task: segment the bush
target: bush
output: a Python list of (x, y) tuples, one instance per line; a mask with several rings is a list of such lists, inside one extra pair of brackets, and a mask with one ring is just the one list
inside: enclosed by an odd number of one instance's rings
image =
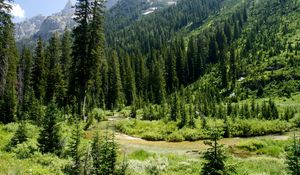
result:
[(18, 124), (16, 123), (11, 123), (7, 124), (3, 126), (3, 130), (7, 132), (16, 132), (16, 131), (18, 128)]
[(291, 120), (295, 125), (296, 127), (300, 128), (300, 115), (299, 114), (297, 115)]
[(106, 120), (105, 116), (105, 112), (101, 109), (99, 108), (95, 108), (90, 112), (89, 117), (90, 117), (97, 120), (98, 122)]
[(164, 138), (160, 133), (154, 132), (147, 132), (143, 134), (141, 138), (149, 141), (163, 141), (164, 139)]
[(180, 132), (186, 141), (194, 141), (198, 140), (205, 139), (209, 138), (208, 134), (205, 131), (201, 130), (193, 129), (189, 128), (185, 128), (180, 131)]
[(184, 141), (184, 137), (177, 131), (174, 132), (166, 137), (166, 140), (169, 142), (179, 142)]
[(145, 168), (146, 166), (146, 172), (150, 175), (157, 175), (161, 174), (161, 172), (165, 171), (169, 165), (169, 162), (167, 158), (165, 157), (160, 157), (158, 158), (151, 158), (148, 160), (147, 160), (146, 164)]
[(239, 119), (231, 125), (230, 129), (230, 133), (231, 133), (233, 137), (243, 137), (260, 136), (264, 135), (281, 133), (289, 131), (292, 127), (293, 126), (289, 123), (285, 121), (275, 120), (267, 120), (249, 119)]
[(64, 174), (63, 171), (73, 162), (69, 159), (61, 159), (55, 155), (53, 154), (41, 154), (40, 152), (36, 152), (33, 157), (29, 159), (30, 161), (41, 165), (50, 169), (57, 174)]
[(24, 159), (32, 157), (37, 150), (38, 150), (37, 143), (35, 139), (31, 139), (27, 141), (17, 145), (16, 148), (15, 148), (11, 151), (16, 154), (16, 156), (20, 159)]

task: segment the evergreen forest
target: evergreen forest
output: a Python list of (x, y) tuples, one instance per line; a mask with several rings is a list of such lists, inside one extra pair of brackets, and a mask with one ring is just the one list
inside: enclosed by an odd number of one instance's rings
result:
[[(105, 8), (105, 0), (77, 0), (73, 7), (75, 11), (73, 19), (76, 24), (73, 28), (65, 28), (64, 33), (54, 32), (49, 39), (41, 36), (27, 44), (21, 45), (15, 39), (11, 0), (0, 0), (0, 175), (20, 174), (45, 175), (186, 175), (245, 175), (300, 175), (300, 0), (178, 0), (170, 5), (162, 0), (120, 0), (110, 9)], [(149, 14), (142, 13), (150, 3), (164, 5)]]

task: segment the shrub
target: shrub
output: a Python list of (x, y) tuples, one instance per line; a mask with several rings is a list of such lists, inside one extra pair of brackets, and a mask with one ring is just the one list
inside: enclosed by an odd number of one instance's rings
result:
[(268, 120), (248, 119), (238, 119), (237, 121), (232, 124), (230, 128), (230, 133), (235, 137), (239, 137), (237, 136), (244, 137), (259, 136), (271, 134), (282, 133), (290, 130), (292, 126), (291, 124), (285, 121), (276, 120), (272, 120), (268, 121)]
[(194, 141), (202, 139), (206, 139), (209, 138), (208, 134), (206, 134), (208, 133), (202, 130), (192, 129), (188, 128), (185, 128), (180, 131), (180, 132), (186, 141)]
[(71, 164), (71, 160), (69, 159), (61, 159), (55, 155), (53, 154), (43, 154), (39, 152), (35, 152), (34, 156), (31, 156), (33, 157), (29, 159), (30, 161), (41, 165), (45, 167), (47, 167), (57, 174), (64, 174), (63, 171)]
[(179, 142), (184, 141), (184, 137), (177, 131), (176, 131), (171, 134), (167, 136), (166, 140), (169, 142)]
[(35, 139), (30, 139), (27, 141), (17, 145), (16, 148), (15, 148), (11, 151), (16, 154), (16, 156), (20, 159), (24, 159), (32, 157), (37, 150), (38, 150), (37, 143)]
[(95, 108), (90, 112), (89, 117), (90, 117), (97, 120), (98, 122), (106, 120), (105, 116), (105, 112), (101, 109), (99, 108)]
[(149, 141), (160, 141), (164, 140), (163, 134), (162, 136), (160, 133), (159, 133), (152, 131), (154, 132), (147, 132), (143, 134), (141, 138)]
[(16, 132), (16, 131), (18, 128), (18, 124), (16, 123), (11, 123), (7, 124), (3, 126), (3, 130), (7, 132)]
[(161, 157), (157, 158), (150, 158), (150, 159), (146, 161), (146, 172), (150, 175), (157, 175), (161, 174), (161, 172), (165, 171), (169, 165), (169, 162), (167, 158), (165, 157)]
[(291, 120), (295, 125), (296, 127), (300, 128), (300, 115), (299, 114), (297, 115)]

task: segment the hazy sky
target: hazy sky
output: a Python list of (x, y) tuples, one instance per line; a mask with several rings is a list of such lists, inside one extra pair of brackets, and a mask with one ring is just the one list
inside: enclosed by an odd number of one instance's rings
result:
[[(29, 18), (35, 16), (39, 14), (46, 15), (44, 16), (50, 15), (63, 9), (68, 0), (14, 0), (14, 3), (12, 13), (15, 17), (14, 21), (21, 21), (27, 18)], [(75, 1), (76, 0), (72, 0), (73, 4)]]

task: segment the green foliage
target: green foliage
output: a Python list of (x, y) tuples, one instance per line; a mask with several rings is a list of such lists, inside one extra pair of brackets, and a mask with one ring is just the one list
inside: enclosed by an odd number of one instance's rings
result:
[(32, 86), (36, 99), (40, 101), (38, 102), (43, 102), (45, 97), (46, 89), (46, 83), (47, 79), (46, 75), (47, 75), (45, 55), (44, 51), (43, 42), (42, 38), (40, 36), (35, 49), (33, 65), (32, 78)]
[(250, 152), (255, 152), (255, 153), (260, 155), (261, 154), (267, 155), (275, 157), (279, 157), (283, 155), (285, 152), (284, 147), (285, 147), (291, 142), (287, 141), (276, 140), (266, 139), (251, 139), (249, 140), (240, 142), (237, 146), (237, 148), (249, 151)]
[(45, 116), (43, 120), (42, 127), (38, 140), (38, 144), (41, 152), (44, 153), (54, 153), (58, 155), (60, 155), (63, 146), (61, 142), (60, 133), (60, 128), (58, 125), (58, 120), (61, 115), (60, 112), (55, 104), (51, 103), (47, 108), (46, 111)]
[(29, 111), (29, 107), (32, 102), (31, 99), (33, 97), (31, 84), (32, 68), (33, 61), (32, 59), (32, 55), (30, 50), (24, 46), (22, 51), (20, 61), (18, 67), (18, 74), (19, 76), (18, 81), (20, 85), (20, 87), (18, 91), (19, 95), (19, 110), (28, 112)]
[(16, 154), (17, 158), (21, 159), (25, 159), (30, 158), (36, 156), (34, 155), (38, 150), (38, 148), (37, 143), (35, 139), (30, 139), (27, 141), (19, 144), (11, 151)]
[(106, 120), (105, 115), (105, 111), (99, 108), (94, 108), (91, 112), (89, 116), (91, 116), (99, 122)]
[(143, 161), (151, 157), (152, 156), (154, 155), (144, 150), (138, 150), (136, 151), (135, 151), (128, 156), (129, 159), (139, 160)]
[(18, 144), (22, 144), (22, 143), (27, 141), (28, 137), (28, 131), (26, 127), (26, 123), (25, 122), (21, 122), (19, 125), (17, 130), (11, 140), (10, 145), (13, 147), (17, 146)]
[(71, 140), (69, 144), (69, 152), (72, 159), (72, 165), (69, 170), (70, 173), (75, 175), (79, 175), (81, 174), (83, 170), (82, 169), (82, 150), (80, 149), (80, 145), (81, 141), (82, 133), (79, 123), (76, 123), (76, 125), (72, 132)]
[(232, 123), (230, 128), (230, 132), (232, 136), (241, 136), (246, 137), (264, 135), (279, 133), (282, 133), (287, 131), (293, 126), (289, 123), (284, 121), (276, 120), (269, 121), (253, 119), (249, 119), (251, 120), (237, 120), (233, 123)]
[(173, 132), (173, 133), (167, 136), (166, 139), (167, 141), (172, 142), (179, 142), (184, 141), (185, 138), (178, 132)]
[(160, 133), (154, 132), (146, 132), (142, 134), (141, 137), (143, 139), (151, 141), (160, 141), (164, 140), (164, 138)]
[(300, 115), (299, 114), (295, 116), (292, 120), (293, 124), (294, 123), (296, 127), (300, 128)]
[(211, 147), (207, 149), (207, 150), (203, 155), (204, 160), (206, 160), (206, 161), (203, 166), (201, 172), (202, 175), (211, 174), (216, 175), (227, 174), (230, 172), (236, 173), (234, 172), (236, 171), (234, 167), (227, 167), (225, 164), (227, 158), (228, 158), (224, 151), (223, 146), (218, 143), (218, 141), (220, 138), (220, 132), (216, 130), (215, 130), (211, 132), (211, 141), (207, 141), (205, 144), (209, 145)]
[(286, 159), (287, 159), (286, 162), (288, 166), (288, 171), (289, 169), (290, 174), (295, 175), (299, 174), (300, 172), (300, 139), (298, 138), (294, 135), (293, 142), (293, 144), (289, 147), (288, 152)]
[(115, 172), (116, 160), (117, 155), (116, 148), (117, 148), (114, 140), (114, 136), (110, 137), (109, 137), (107, 132), (105, 138), (100, 138), (99, 133), (96, 133), (93, 140), (92, 147), (93, 168), (93, 170), (94, 174), (101, 175), (109, 175), (114, 173)]
[(0, 121), (4, 123), (9, 123), (15, 121), (15, 115), (17, 111), (18, 100), (17, 91), (17, 73), (18, 53), (15, 42), (13, 34), (14, 28), (12, 21), (12, 17), (9, 13), (12, 7), (8, 2), (1, 1), (0, 7), (1, 11), (0, 18), (1, 22), (0, 33), (1, 33), (0, 40)]
[(109, 90), (109, 100), (107, 101), (107, 105), (109, 108), (116, 109), (122, 108), (124, 97), (122, 91), (122, 85), (120, 75), (120, 68), (119, 62), (117, 57), (117, 53), (114, 51), (110, 54), (112, 54), (111, 58), (109, 62), (110, 65), (108, 73), (109, 80), (108, 84)]
[(146, 172), (150, 175), (158, 175), (162, 173), (160, 172), (162, 172), (167, 168), (169, 163), (168, 164), (168, 159), (160, 157), (156, 158), (151, 157), (147, 162), (146, 168)]
[(209, 138), (208, 134), (205, 130), (197, 129), (185, 128), (181, 130), (180, 131), (180, 132), (184, 138), (185, 141), (195, 141), (203, 139), (205, 139)]
[(61, 53), (60, 48), (59, 50), (61, 44), (57, 33), (56, 33), (50, 38), (49, 45), (46, 49), (46, 65), (48, 65), (47, 74), (47, 78), (46, 83), (47, 81), (46, 88), (45, 99), (47, 104), (53, 100), (58, 100), (59, 104), (63, 104), (63, 98), (66, 94), (66, 86), (63, 77), (60, 56), (61, 58)]
[[(217, 120), (210, 118), (206, 118), (207, 125), (204, 129), (202, 126), (202, 119), (195, 119), (196, 128), (191, 128), (185, 127), (179, 130), (176, 122), (167, 122), (167, 126), (163, 121), (143, 121), (137, 119), (129, 121), (124, 121), (117, 123), (117, 128), (122, 132), (129, 135), (139, 136), (140, 137), (147, 140), (157, 141), (164, 140), (168, 141), (168, 137), (170, 139), (173, 132), (175, 134), (171, 137), (175, 136), (181, 139), (183, 138), (187, 141), (193, 141), (198, 140), (205, 139), (209, 138), (208, 133), (210, 129), (216, 128), (223, 131), (226, 127), (226, 123), (222, 119)], [(228, 118), (227, 124), (230, 137), (246, 137), (267, 135), (272, 134), (276, 134), (286, 132), (293, 128), (293, 124), (285, 121), (279, 120), (272, 120), (246, 119), (240, 119)]]

